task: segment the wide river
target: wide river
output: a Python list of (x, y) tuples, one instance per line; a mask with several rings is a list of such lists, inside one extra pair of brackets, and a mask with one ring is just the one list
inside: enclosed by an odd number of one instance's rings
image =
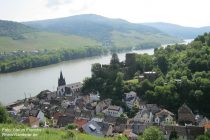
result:
[[(67, 84), (75, 82), (81, 82), (83, 81), (85, 77), (90, 77), (91, 75), (91, 65), (95, 63), (107, 64), (110, 62), (111, 56), (112, 55), (105, 55), (107, 56), (93, 57), (86, 58), (80, 59), (67, 61), (52, 65), (36, 68), (10, 73), (4, 74), (0, 74), (0, 102), (4, 104), (5, 105), (17, 100), (25, 98), (25, 94), (27, 98), (28, 97), (37, 95), (40, 91), (48, 89), (52, 91), (55, 91), (57, 87), (58, 78), (60, 74), (61, 69), (62, 71), (64, 76)], [(154, 53), (154, 49), (144, 49), (146, 50), (131, 51), (133, 52), (141, 54), (146, 53), (150, 54), (150, 55)], [(125, 54), (129, 52), (127, 52), (125, 53), (119, 53), (118, 56), (120, 60), (121, 61), (125, 60)], [(189, 42), (191, 40), (185, 40), (185, 43)]]

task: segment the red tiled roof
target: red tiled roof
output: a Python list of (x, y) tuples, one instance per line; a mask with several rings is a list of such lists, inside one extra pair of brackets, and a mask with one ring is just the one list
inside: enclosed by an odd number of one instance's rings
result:
[(81, 127), (88, 122), (88, 120), (79, 118), (80, 119), (75, 119), (74, 123), (78, 126), (77, 127), (81, 128), (79, 127)]
[(59, 112), (55, 112), (57, 113), (54, 113), (53, 118), (54, 119), (58, 120), (59, 116), (62, 116), (63, 114)]
[(205, 129), (210, 129), (210, 123), (205, 125), (204, 126)]
[(22, 122), (30, 125), (31, 125), (31, 126), (35, 124), (39, 124), (39, 122), (38, 118), (31, 116), (28, 117)]
[(129, 136), (132, 131), (131, 129), (127, 129), (123, 131), (123, 134), (127, 136), (128, 138)]

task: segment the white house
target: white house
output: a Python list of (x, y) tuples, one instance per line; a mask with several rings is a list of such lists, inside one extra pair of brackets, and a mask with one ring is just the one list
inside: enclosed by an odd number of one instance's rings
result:
[(46, 119), (43, 112), (40, 110), (37, 115), (36, 117), (39, 121), (40, 122), (45, 122), (46, 120)]
[(67, 108), (70, 104), (71, 103), (67, 100), (63, 100), (61, 103), (61, 105), (63, 108)]
[(65, 93), (65, 89), (66, 85), (61, 85), (63, 86), (58, 86), (57, 89), (57, 95), (59, 96), (63, 96)]
[(146, 109), (146, 102), (141, 100), (140, 99), (139, 106), (140, 110)]
[(97, 91), (97, 94), (91, 93), (90, 94), (90, 102), (97, 101), (101, 100), (100, 99), (99, 93)]
[(134, 98), (126, 100), (125, 102), (128, 108), (130, 109), (135, 105), (137, 105), (139, 108), (139, 101), (138, 97), (136, 98)]
[(110, 116), (117, 117), (121, 117), (119, 116), (123, 113), (123, 109), (119, 106), (114, 106), (110, 105), (110, 106), (102, 112), (105, 113), (105, 115)]
[(101, 112), (107, 108), (111, 105), (111, 99), (108, 99), (104, 100), (98, 103), (95, 110), (96, 110), (96, 114)]
[(130, 109), (134, 106), (134, 102), (135, 103), (139, 105), (139, 98), (137, 96), (136, 92), (130, 91), (132, 92), (126, 93), (125, 94), (125, 102), (128, 108)]
[(125, 93), (124, 92), (125, 96), (126, 99), (131, 98), (136, 98), (137, 96), (136, 92), (132, 91), (131, 92)]
[(174, 122), (174, 114), (171, 112), (165, 109), (164, 109), (159, 112), (155, 114), (155, 120), (154, 118), (155, 123), (160, 124), (173, 124)]
[(150, 111), (146, 109), (143, 110), (138, 112), (134, 118), (134, 122), (147, 123), (152, 123), (153, 122), (153, 118), (154, 116), (151, 111)]
[(60, 96), (76, 96), (81, 92), (82, 84), (81, 82), (76, 82), (78, 83), (74, 83), (66, 85), (58, 86), (57, 89), (57, 95)]

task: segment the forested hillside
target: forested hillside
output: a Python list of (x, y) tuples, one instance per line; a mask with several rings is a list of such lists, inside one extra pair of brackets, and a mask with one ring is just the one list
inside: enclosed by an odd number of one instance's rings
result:
[[(136, 48), (134, 47), (142, 48), (139, 46), (147, 46), (148, 49), (152, 45), (146, 45), (150, 43), (152, 44), (156, 43), (159, 47), (162, 44), (169, 43), (180, 42), (181, 40), (171, 36), (157, 29), (152, 27), (139, 24), (135, 24), (121, 19), (115, 19), (107, 18), (102, 16), (91, 14), (85, 14), (83, 15), (79, 15), (62, 18), (46, 20), (38, 21), (24, 22), (23, 24), (42, 30), (53, 32), (61, 33), (67, 35), (75, 35), (90, 38), (102, 43), (102, 46), (106, 47), (127, 48)], [(126, 43), (122, 42), (124, 38)], [(157, 46), (156, 44), (151, 47)]]
[[(123, 96), (124, 92), (136, 91), (140, 97), (150, 103), (155, 103), (176, 113), (178, 107), (185, 103), (186, 103), (192, 108), (195, 113), (199, 112), (204, 115), (210, 116), (209, 110), (210, 106), (209, 102), (210, 100), (210, 33), (206, 33), (203, 35), (198, 37), (191, 43), (187, 45), (177, 45), (168, 46), (165, 48), (159, 48), (155, 49), (154, 55), (142, 54), (130, 54), (130, 57), (127, 57), (125, 62), (120, 62), (116, 54), (113, 55), (109, 65), (94, 64), (92, 68), (92, 77), (85, 80), (83, 91), (86, 92), (93, 90), (99, 91), (102, 98), (112, 98), (114, 104), (123, 104), (121, 100)], [(138, 78), (146, 71), (152, 71), (157, 73), (157, 76), (155, 80)]]
[(20, 39), (24, 39), (24, 38), (23, 34), (26, 33), (32, 32), (36, 30), (35, 29), (30, 27), (17, 22), (8, 21), (0, 20), (0, 36), (3, 36), (10, 37), (15, 40)]

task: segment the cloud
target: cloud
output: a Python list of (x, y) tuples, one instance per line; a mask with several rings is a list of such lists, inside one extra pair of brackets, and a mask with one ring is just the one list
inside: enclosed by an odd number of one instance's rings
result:
[(52, 11), (57, 13), (61, 12), (59, 13), (68, 13), (68, 15), (82, 14), (87, 12), (91, 11), (92, 8), (96, 1), (97, 0), (46, 0), (46, 2), (45, 6)]
[(47, 2), (46, 6), (49, 8), (57, 8), (62, 5), (73, 3), (74, 0), (47, 0)]
[(89, 12), (88, 11), (93, 8), (91, 7), (95, 4), (95, 0), (79, 0), (75, 1), (75, 2), (70, 5), (72, 6), (69, 6), (69, 12), (73, 14), (77, 14)]

